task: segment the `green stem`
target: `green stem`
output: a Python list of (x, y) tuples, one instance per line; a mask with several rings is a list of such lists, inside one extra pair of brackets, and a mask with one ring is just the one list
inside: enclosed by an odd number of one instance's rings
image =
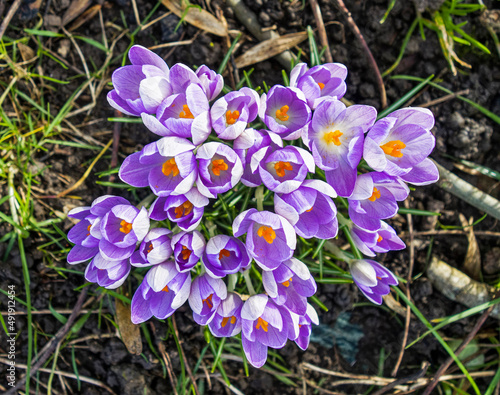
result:
[(255, 289), (254, 289), (252, 281), (250, 277), (250, 270), (246, 270), (243, 272), (243, 276), (245, 280), (248, 291), (250, 296), (255, 295), (256, 293)]
[(238, 276), (235, 272), (234, 274), (229, 274), (228, 279), (228, 286), (227, 288), (228, 292), (233, 292), (235, 288), (237, 282)]
[(257, 204), (257, 210), (260, 211), (264, 211), (263, 206), (264, 192), (264, 188), (261, 184), (261, 186), (257, 187), (255, 192), (255, 196)]

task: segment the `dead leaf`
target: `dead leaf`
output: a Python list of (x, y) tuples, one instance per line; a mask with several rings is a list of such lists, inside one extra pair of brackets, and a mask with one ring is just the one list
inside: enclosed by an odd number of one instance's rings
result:
[(68, 31), (72, 31), (89, 21), (97, 14), (102, 7), (100, 4), (96, 4), (87, 10), (81, 15), (78, 18), (68, 29)]
[(121, 338), (127, 349), (131, 354), (140, 355), (142, 352), (142, 343), (139, 325), (133, 324), (131, 320), (131, 311), (130, 306), (126, 305), (121, 301), (119, 299), (115, 299), (116, 316), (116, 320), (119, 330)]
[(184, 15), (184, 20), (200, 29), (216, 35), (223, 37), (227, 35), (227, 27), (213, 15), (207, 11), (197, 7), (190, 7), (185, 14), (186, 7), (181, 0), (162, 0), (162, 4), (175, 14), (181, 19)]
[(33, 49), (30, 47), (20, 42), (17, 44), (23, 60), (25, 62), (29, 61), (35, 57), (36, 55)]
[(76, 18), (80, 15), (89, 7), (92, 2), (92, 0), (73, 0), (62, 18), (62, 25), (64, 26)]
[(253, 47), (235, 60), (236, 67), (240, 68), (261, 62), (277, 55), (299, 44), (307, 38), (307, 32), (300, 32), (298, 33), (294, 33), (266, 40)]
[[(406, 308), (401, 305), (393, 296), (391, 292), (383, 297), (383, 299), (386, 305), (392, 310), (399, 315), (403, 317), (406, 317)], [(413, 313), (411, 316), (414, 318)]]
[(468, 222), (464, 215), (461, 213), (459, 213), (459, 218), (462, 225), (467, 231), (468, 245), (467, 252), (464, 260), (463, 267), (463, 271), (475, 280), (480, 280), (481, 262), (481, 258), (477, 242), (473, 230), (473, 218), (471, 217)]

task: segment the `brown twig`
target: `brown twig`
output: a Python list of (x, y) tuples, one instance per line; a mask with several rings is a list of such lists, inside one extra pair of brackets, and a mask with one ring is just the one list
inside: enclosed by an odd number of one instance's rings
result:
[[(111, 158), (110, 167), (113, 168), (117, 166), (118, 162), (118, 153), (122, 122), (115, 122), (113, 129), (113, 137), (112, 154)], [(114, 173), (109, 176), (109, 182), (113, 183), (116, 177)], [(121, 117), (122, 115), (120, 111), (115, 109), (114, 112), (115, 117)], [(108, 185), (107, 192), (109, 196), (112, 192), (112, 187)]]
[[(439, 236), (456, 235), (460, 235), (467, 236), (467, 232), (463, 230), (434, 230), (430, 231), (413, 232), (415, 236)], [(500, 232), (486, 231), (474, 231), (475, 236), (494, 237), (500, 237)], [(401, 232), (400, 237), (405, 238), (409, 237), (409, 234), (406, 232)]]
[[(465, 348), (475, 336), (486, 320), (492, 311), (495, 306), (491, 306), (486, 310), (485, 310), (476, 323), (474, 327), (455, 351), (455, 355), (459, 355)], [(449, 357), (440, 367), (436, 373), (433, 379), (428, 386), (423, 394), (424, 395), (430, 395), (433, 390), (439, 382), (439, 378), (443, 375), (453, 362), (454, 361), (452, 357)]]
[(328, 63), (332, 63), (333, 60), (329, 46), (324, 23), (322, 16), (321, 10), (317, 1), (318, 0), (310, 0), (311, 7), (313, 12), (318, 30), (318, 32), (322, 46), (326, 49), (325, 52), (325, 58)]
[(27, 379), (36, 374), (36, 373), (44, 364), (58, 344), (63, 340), (71, 328), (77, 316), (78, 316), (86, 297), (88, 289), (87, 287), (82, 289), (74, 308), (73, 313), (69, 316), (67, 321), (64, 325), (47, 343), (40, 352), (37, 360), (33, 361), (30, 371), (30, 377), (25, 376), (19, 379), (15, 386), (5, 393), (4, 395), (14, 395), (25, 383)]
[(430, 363), (426, 361), (424, 361), (421, 366), (421, 370), (409, 376), (401, 378), (396, 380), (372, 394), (375, 395), (381, 395), (396, 387), (396, 386), (404, 384), (410, 381), (414, 381), (419, 379), (425, 375), (430, 365)]
[(11, 6), (8, 12), (0, 26), (0, 41), (3, 36), (3, 35), (6, 30), (8, 25), (15, 14), (21, 3), (21, 0), (15, 0), (13, 4)]
[(439, 104), (448, 100), (453, 99), (460, 95), (465, 95), (469, 94), (469, 89), (465, 89), (451, 94), (446, 95), (434, 100), (429, 101), (425, 103), (419, 105), (416, 107), (422, 107), (426, 108)]
[[(176, 377), (174, 374), (170, 357), (166, 351), (165, 346), (161, 340), (158, 337), (156, 342), (161, 355), (165, 364), (166, 368), (171, 384), (174, 395), (178, 395), (176, 388), (177, 384)], [(152, 321), (150, 321), (150, 325), (153, 333), (156, 338), (156, 330), (154, 325)]]
[(353, 19), (349, 11), (342, 0), (336, 0), (338, 6), (341, 11), (344, 15), (355, 36), (359, 39), (368, 57), (370, 65), (375, 73), (376, 79), (377, 84), (379, 88), (381, 100), (381, 107), (384, 108), (387, 106), (387, 100), (385, 88), (383, 80), (380, 71), (371, 51), (368, 46), (362, 34), (357, 25)]

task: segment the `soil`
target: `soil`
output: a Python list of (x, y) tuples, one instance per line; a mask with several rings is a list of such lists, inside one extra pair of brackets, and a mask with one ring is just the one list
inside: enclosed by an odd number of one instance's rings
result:
[[(330, 311), (320, 313), (321, 327), (315, 330), (309, 350), (302, 352), (291, 342), (277, 353), (296, 379), (297, 387), (284, 383), (268, 372), (251, 368), (246, 378), (241, 362), (225, 361), (224, 366), (234, 387), (246, 394), (313, 393), (310, 385), (304, 393), (305, 380), (321, 384), (321, 389), (348, 394), (364, 393), (370, 386), (352, 384), (336, 386), (337, 378), (300, 368), (302, 361), (336, 372), (389, 377), (398, 357), (403, 339), (405, 318), (388, 309), (369, 305), (353, 285), (321, 284), (317, 295)], [(143, 339), (143, 356), (130, 355), (109, 321), (93, 313), (74, 338), (91, 337), (87, 341), (63, 348), (58, 361), (59, 370), (72, 372), (72, 351), (80, 374), (103, 382), (118, 394), (165, 394), (173, 391), (157, 357)], [(395, 73), (426, 78), (432, 74), (441, 76), (443, 86), (453, 91), (468, 90), (466, 97), (496, 114), (500, 114), (500, 64), (490, 35), (480, 22), (480, 12), (465, 17), (467, 31), (493, 51), (490, 57), (473, 48), (457, 46), (457, 55), (472, 66), (452, 76), (435, 35), (427, 29), (425, 42), (416, 31)], [(455, 98), (430, 107), (436, 118), (435, 134), (437, 142), (433, 158), (463, 178), (497, 197), (500, 193), (499, 183), (455, 169), (451, 157), (463, 159), (500, 171), (499, 125), (468, 104)], [(356, 103), (381, 107), (379, 91), (365, 51), (332, 1), (319, 1), (334, 61), (347, 65), (348, 71), (346, 99)], [(350, 0), (346, 5), (359, 27), (381, 71), (387, 69), (397, 58), (403, 38), (415, 17), (415, 6), (410, 2), (398, 1), (384, 24), (379, 23), (387, 8), (387, 0)], [(149, 47), (166, 42), (192, 40), (191, 44), (163, 48), (156, 51), (170, 65), (181, 62), (191, 66), (205, 64), (216, 70), (229, 47), (226, 39), (203, 32), (185, 23), (176, 30), (179, 20), (173, 13), (136, 35), (134, 43)], [(458, 313), (466, 308), (448, 299), (435, 290), (425, 275), (429, 246), (433, 255), (457, 267), (461, 266), (467, 251), (466, 237), (459, 235), (417, 237), (411, 293), (414, 302), (428, 320)], [(65, 273), (65, 280), (50, 266), (67, 267), (64, 257), (56, 252), (51, 257), (52, 264), (38, 247), (48, 241), (40, 234), (33, 233), (24, 242), (30, 271), (32, 304), (35, 309), (71, 309), (75, 304), (84, 280), (81, 274)], [(36, 179), (48, 195), (57, 195), (82, 176), (96, 152), (55, 145), (48, 151), (40, 151), (32, 159), (34, 169), (46, 168)], [(460, 226), (459, 213), (478, 220), (482, 213), (436, 186), (417, 187), (411, 194), (410, 207), (442, 213), (440, 218), (413, 216), (413, 228), (419, 231), (434, 230), (437, 222), (449, 226)], [(262, 25), (283, 34), (304, 31), (308, 25), (315, 28), (316, 24), (308, 2), (269, 0), (246, 1)], [(107, 193), (107, 188), (96, 184), (99, 179), (94, 171), (74, 193), (82, 197), (81, 203), (71, 199), (34, 199), (36, 220), (43, 221), (80, 204), (89, 205), (96, 197)], [(449, 357), (433, 336), (428, 336), (404, 353), (398, 378), (417, 373), (425, 360), (432, 364), (428, 371), (433, 372)], [(91, 113), (78, 115), (71, 120), (85, 134), (104, 144), (111, 138), (113, 124), (106, 120), (114, 115), (104, 96), (111, 87), (107, 84)], [(175, 314), (180, 340), (190, 366), (194, 366), (206, 344), (202, 329), (193, 322), (187, 304)], [(115, 0), (102, 3), (102, 17), (108, 39), (117, 33), (112, 26), (127, 23), (132, 32), (137, 26), (130, 0)], [(155, 138), (141, 125), (123, 123), (121, 127), (119, 162)], [(230, 28), (244, 32), (236, 56), (255, 45), (256, 39), (237, 21), (231, 8), (222, 0), (196, 2), (207, 10), (224, 16)], [(496, 281), (500, 271), (498, 237), (477, 237), (486, 281)], [(14, 247), (0, 268), (0, 286), (16, 285), (19, 298), (24, 298), (20, 255)], [(154, 344), (162, 339), (176, 376), (181, 372), (176, 345), (166, 323), (155, 320), (147, 325)], [(70, 0), (54, 0), (37, 4), (44, 21), (43, 29), (53, 30), (70, 5)], [(272, 59), (255, 65), (251, 78), (257, 86), (264, 79), (268, 86), (282, 82), (281, 65)], [(39, 351), (61, 325), (52, 314), (34, 316)], [(54, 111), (61, 108), (84, 78), (78, 78), (56, 90), (44, 90), (45, 99)], [(59, 54), (69, 47), (64, 59), (81, 69), (79, 55), (66, 39), (40, 37), (46, 47)], [(380, 261), (400, 276), (407, 277), (409, 251), (381, 255)], [(210, 394), (229, 392), (217, 375), (205, 380), (213, 361), (204, 358), (199, 383)], [(385, 78), (389, 105), (415, 86), (415, 82)], [(33, 3), (26, 0), (11, 24), (19, 28), (34, 27), (40, 18), (32, 15)], [(476, 323), (476, 316), (448, 326), (441, 332), (446, 338), (463, 339)], [(96, 15), (73, 32), (100, 41), (102, 37), (101, 23)], [(25, 361), (27, 353), (26, 319), (21, 315), (16, 318), (19, 351), (17, 362)], [(45, 75), (63, 80), (75, 73), (49, 60), (40, 65)], [(101, 387), (67, 378), (67, 383), (74, 393), (91, 394), (108, 393)], [(80, 42), (84, 55), (96, 65), (103, 63), (106, 54), (90, 45)], [(446, 95), (438, 89), (425, 88), (411, 105), (424, 104)], [(409, 343), (426, 330), (419, 320), (412, 317), (408, 335)], [(493, 218), (487, 217), (473, 229), (498, 232), (500, 227)], [(137, 7), (141, 20), (153, 9), (154, 2), (137, 0)], [(397, 216), (391, 223), (400, 231), (408, 231), (407, 216)], [(111, 313), (115, 311), (113, 299), (106, 297), (101, 300), (101, 308)], [(111, 192), (139, 202), (144, 197), (115, 189)], [(491, 319), (480, 329), (483, 335), (491, 334), (497, 324)], [(95, 167), (96, 172), (108, 170), (110, 158), (105, 156)], [(125, 53), (129, 40), (123, 39), (117, 42), (116, 53)], [(91, 98), (87, 91), (76, 101), (80, 107), (90, 102)], [(152, 14), (151, 21), (164, 14), (167, 10), (162, 5)], [(22, 34), (22, 30), (10, 29), (5, 34), (12, 38)], [(491, 378), (478, 378), (478, 384), (483, 391)], [(484, 352), (485, 361), (495, 358), (496, 350)], [(495, 1), (484, 1), (490, 10), (500, 5)], [(54, 389), (62, 394), (60, 382), (53, 378)], [(0, 223), (0, 237), (11, 229)], [(40, 383), (47, 383), (46, 373), (39, 373)], [(67, 231), (73, 224), (67, 219), (62, 230)], [(0, 184), (0, 195), (5, 196), (7, 186)], [(0, 376), (5, 377), (6, 366), (0, 364)], [(302, 43), (303, 54), (309, 54), (307, 43)], [(8, 72), (3, 71), (0, 78), (8, 82)], [(0, 243), (0, 257), (8, 246)], [(7, 344), (2, 330), (0, 345)], [(91, 285), (88, 298), (97, 288)], [(119, 66), (121, 59), (114, 59), (115, 67)], [(84, 264), (73, 268), (83, 271)], [(6, 202), (0, 210), (8, 211)]]

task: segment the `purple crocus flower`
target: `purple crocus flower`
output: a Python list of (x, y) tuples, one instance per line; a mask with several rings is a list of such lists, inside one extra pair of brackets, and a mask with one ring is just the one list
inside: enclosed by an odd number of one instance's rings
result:
[(155, 228), (150, 230), (142, 242), (138, 250), (134, 252), (130, 258), (131, 265), (137, 267), (146, 267), (162, 263), (168, 260), (172, 254), (173, 251), (171, 245), (172, 232), (168, 229), (164, 228)]
[(174, 235), (171, 242), (176, 265), (178, 272), (185, 272), (191, 270), (199, 261), (205, 250), (205, 240), (201, 233), (197, 230), (190, 232), (181, 232)]
[(194, 187), (184, 194), (174, 196), (160, 197), (155, 200), (150, 208), (149, 214), (150, 218), (159, 221), (167, 219), (177, 224), (183, 230), (188, 232), (195, 229), (200, 223), (203, 216), (205, 206), (209, 204), (209, 199), (198, 192), (197, 188)]
[(215, 72), (205, 65), (201, 65), (196, 71), (196, 75), (199, 79), (201, 84), (205, 91), (208, 100), (210, 101), (214, 99), (218, 96), (222, 89), (224, 85), (223, 77)]
[(224, 144), (216, 142), (211, 142), (203, 145), (199, 148), (196, 155), (199, 165), (199, 172), (197, 180), (197, 187), (200, 193), (210, 198), (216, 198), (217, 194), (226, 192), (235, 186), (240, 180), (243, 173), (243, 166), (240, 159), (233, 149)]
[(390, 291), (389, 285), (397, 285), (398, 283), (397, 279), (392, 272), (387, 269), (375, 261), (364, 259), (360, 259), (356, 260), (353, 260), (349, 263), (351, 274), (355, 283), (367, 298), (372, 302), (380, 305), (382, 302), (382, 296), (387, 295)]
[(255, 209), (249, 209), (237, 216), (232, 225), (234, 236), (238, 237), (246, 233), (246, 246), (248, 252), (262, 269), (268, 271), (276, 269), (281, 263), (291, 258), (296, 246), (296, 235), (292, 226), (287, 220), (279, 215), (266, 211), (259, 212)]
[[(262, 184), (262, 180), (259, 173), (258, 166), (254, 166), (252, 171), (251, 165), (254, 155), (262, 149), (268, 147), (270, 153), (283, 147), (282, 139), (275, 133), (263, 130), (246, 129), (235, 141), (233, 146), (235, 151), (243, 162), (244, 170), (241, 180), (244, 185), (251, 187), (256, 187)], [(254, 163), (259, 163), (262, 158), (262, 152), (260, 152), (258, 158), (257, 156)]]
[(189, 296), (191, 285), (191, 277), (190, 272), (183, 273), (179, 273), (172, 261), (167, 261), (155, 266), (149, 270), (140, 286), (136, 291), (132, 299), (131, 308), (131, 319), (134, 324), (139, 324), (148, 320), (153, 316), (160, 319), (164, 319), (170, 316), (180, 307), (185, 303)]
[(180, 93), (173, 94), (164, 100), (158, 108), (156, 113), (156, 117), (146, 114), (142, 114), (142, 119), (145, 126), (154, 133), (161, 136), (174, 136), (186, 138), (191, 138), (194, 144), (198, 145), (204, 142), (210, 133), (211, 129), (209, 113), (209, 102), (203, 89), (199, 84), (191, 83)]
[(285, 140), (293, 140), (299, 138), (302, 133), (306, 131), (307, 126), (311, 119), (311, 111), (302, 92), (295, 88), (285, 87), (280, 85), (276, 85), (271, 88), (267, 94), (263, 94), (261, 98), (261, 103), (259, 111), (259, 115), (261, 119), (270, 130), (278, 134)]
[(289, 330), (292, 320), (290, 314), (286, 308), (278, 306), (275, 302), (266, 295), (258, 294), (250, 297), (244, 304), (241, 312), (242, 324), (242, 344), (246, 357), (251, 365), (258, 368), (264, 365), (267, 358), (267, 351), (268, 347), (278, 349), (284, 346), (289, 336)]
[(179, 195), (187, 193), (192, 187), (198, 174), (196, 159), (193, 153), (194, 145), (186, 139), (175, 137), (166, 137), (145, 146), (141, 151), (128, 156), (120, 167), (119, 176), (122, 181), (135, 187), (150, 187), (154, 194), (161, 197), (165, 197), (171, 195)]
[(405, 243), (398, 237), (394, 229), (384, 221), (380, 221), (380, 229), (373, 231), (368, 231), (354, 224), (352, 225), (351, 234), (354, 242), (358, 249), (365, 255), (373, 257), (377, 253), (385, 253), (394, 250), (401, 250), (406, 247)]
[[(406, 108), (395, 111), (375, 123), (368, 133), (365, 140), (363, 156), (369, 166), (378, 171), (383, 171), (389, 175), (400, 176), (408, 173), (416, 166), (422, 163), (432, 151), (435, 145), (435, 139), (430, 130), (434, 125), (434, 117), (430, 109), (418, 108)], [(430, 162), (425, 162), (422, 166), (430, 168), (431, 173), (435, 174), (434, 167)]]
[(139, 116), (143, 113), (154, 114), (162, 101), (172, 93), (172, 88), (169, 81), (169, 68), (162, 58), (157, 55), (153, 52), (139, 45), (135, 45), (131, 47), (128, 55), (132, 65), (123, 66), (115, 70), (112, 76), (112, 80), (114, 88), (107, 96), (109, 104), (114, 108), (128, 115)]
[(277, 305), (284, 305), (290, 311), (296, 314), (301, 315), (306, 314), (307, 304), (307, 297), (313, 296), (316, 292), (317, 288), (316, 284), (307, 267), (304, 263), (295, 258), (289, 260), (284, 262), (273, 271), (263, 271), (262, 278), (264, 288), (269, 296), (275, 301)]
[(374, 107), (363, 105), (354, 105), (347, 108), (340, 100), (324, 100), (315, 110), (308, 132), (303, 135), (304, 142), (308, 145), (312, 152), (317, 166), (324, 170), (327, 182), (335, 189), (339, 196), (349, 197), (354, 189), (357, 173), (357, 167), (361, 159), (363, 148), (363, 135), (373, 123), (376, 117), (376, 111)]
[(398, 211), (397, 201), (402, 201), (406, 199), (409, 193), (409, 188), (402, 181), (395, 177), (390, 176), (384, 173), (372, 172), (358, 176), (353, 193), (348, 200), (349, 204), (349, 215), (352, 221), (357, 225), (366, 230), (375, 231), (380, 228), (380, 219), (392, 218)]
[(305, 180), (299, 188), (288, 194), (275, 194), (274, 199), (274, 204), (275, 212), (288, 220), (293, 226), (296, 233), (300, 236), (308, 239), (314, 237), (322, 239), (328, 239), (336, 237), (338, 229), (337, 212), (335, 205), (332, 199), (337, 196), (335, 190), (329, 185), (319, 180)]
[(258, 110), (260, 102), (259, 94), (252, 89), (245, 87), (238, 91), (229, 93), (224, 96), (215, 102), (210, 110), (212, 126), (220, 139), (233, 140), (240, 136), (246, 128), (248, 123), (254, 121), (258, 114)]
[(191, 286), (191, 292), (189, 296), (189, 304), (193, 312), (193, 317), (196, 323), (200, 325), (205, 325), (209, 324), (215, 316), (218, 308), (222, 300), (226, 299), (227, 295), (227, 289), (225, 283), (220, 279), (214, 279), (206, 273), (196, 277)]
[(96, 255), (86, 268), (85, 275), (86, 280), (90, 282), (97, 283), (98, 285), (108, 289), (114, 289), (123, 284), (130, 272), (131, 266), (128, 258), (119, 260), (110, 260), (98, 253)]
[(225, 235), (216, 235), (209, 240), (204, 253), (202, 257), (202, 261), (208, 274), (212, 277), (217, 278), (222, 278), (229, 274), (237, 273), (240, 270), (245, 269), (250, 265), (251, 259), (244, 244), (237, 238)]
[(431, 159), (427, 158), (421, 162), (413, 167), (409, 172), (399, 177), (406, 182), (415, 185), (421, 186), (430, 184), (438, 181), (439, 177), (439, 172), (434, 162)]
[(299, 333), (296, 339), (290, 339), (294, 340), (298, 347), (305, 351), (308, 347), (310, 340), (311, 333), (312, 329), (312, 324), (319, 325), (319, 321), (317, 313), (313, 307), (308, 303), (306, 313), (297, 319), (298, 323)]
[(343, 64), (337, 63), (329, 63), (315, 66), (309, 69), (305, 63), (298, 63), (292, 70), (290, 76), (290, 86), (298, 88), (303, 92), (309, 106), (314, 110), (323, 99), (334, 97), (340, 100), (344, 95), (346, 91), (345, 79), (347, 75), (347, 69)]
[(250, 165), (250, 169), (252, 172), (258, 167), (259, 174), (262, 181), (267, 188), (276, 193), (289, 193), (297, 189), (305, 179), (308, 172), (314, 173), (315, 169), (315, 164), (312, 155), (307, 151), (301, 148), (290, 146), (273, 151), (271, 146), (261, 148), (261, 149), (253, 155)]
[(212, 334), (217, 337), (231, 337), (236, 335), (241, 332), (242, 321), (241, 320), (241, 312), (243, 304), (241, 297), (237, 294), (232, 292), (228, 292), (227, 297), (223, 300), (221, 302), (212, 320), (207, 324)]

